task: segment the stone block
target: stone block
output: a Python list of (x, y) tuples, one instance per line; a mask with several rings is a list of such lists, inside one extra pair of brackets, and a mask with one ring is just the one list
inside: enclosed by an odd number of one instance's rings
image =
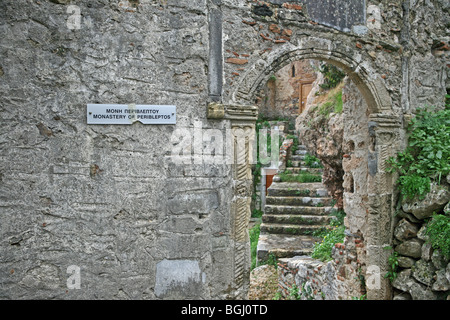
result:
[(433, 251), (431, 244), (427, 242), (425, 242), (422, 246), (422, 254), (421, 258), (426, 261), (430, 261)]
[(167, 204), (170, 212), (174, 214), (208, 214), (219, 207), (219, 199), (217, 191), (210, 191), (206, 190), (204, 191), (188, 191), (181, 193), (176, 194), (173, 198), (169, 199)]
[(445, 274), (448, 281), (450, 282), (450, 263), (449, 263), (446, 268), (446, 272)]
[(398, 240), (403, 241), (407, 240), (416, 236), (418, 231), (419, 230), (417, 226), (409, 222), (405, 219), (402, 219), (398, 224), (394, 231), (394, 235)]
[(412, 271), (410, 270), (412, 269), (407, 269), (400, 271), (397, 275), (396, 279), (391, 283), (393, 287), (402, 291), (408, 292), (411, 288), (415, 281), (411, 276)]
[(436, 272), (436, 280), (432, 287), (432, 290), (437, 291), (446, 291), (450, 290), (450, 283), (447, 279), (446, 274), (446, 270), (442, 269)]
[(184, 299), (190, 297), (196, 297), (201, 296), (206, 279), (205, 273), (201, 271), (198, 261), (192, 260), (163, 260), (156, 265), (156, 274), (155, 295), (159, 298), (167, 298)]
[(396, 251), (401, 255), (410, 257), (415, 258), (420, 258), (422, 254), (422, 242), (415, 238), (414, 239), (408, 240), (402, 243), (395, 247), (395, 251)]
[(400, 294), (394, 295), (393, 300), (411, 300), (412, 298), (410, 294), (408, 293), (402, 293)]
[(398, 266), (401, 268), (410, 268), (414, 265), (416, 261), (413, 259), (409, 257), (399, 256), (398, 259)]
[(434, 212), (437, 212), (443, 209), (450, 200), (450, 192), (447, 187), (438, 185), (432, 183), (430, 192), (427, 194), (423, 200), (403, 200), (402, 204), (402, 208), (405, 212), (413, 214), (416, 218), (420, 219), (424, 219), (432, 216)]
[(439, 296), (428, 287), (419, 283), (415, 282), (411, 287), (410, 291), (411, 297), (412, 295), (413, 300), (437, 300)]
[(449, 259), (442, 255), (439, 250), (434, 250), (431, 257), (432, 262), (437, 269), (442, 269), (446, 267), (448, 262), (449, 262)]
[(431, 262), (428, 262), (422, 259), (419, 259), (411, 269), (412, 271), (412, 276), (418, 281), (428, 286), (431, 286), (433, 282), (436, 269), (435, 268)]

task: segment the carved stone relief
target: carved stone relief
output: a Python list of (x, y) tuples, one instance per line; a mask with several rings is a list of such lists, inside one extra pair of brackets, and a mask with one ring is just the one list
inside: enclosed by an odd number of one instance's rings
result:
[(258, 114), (257, 107), (253, 106), (225, 105), (216, 103), (208, 104), (207, 113), (209, 119), (227, 120), (231, 120), (232, 161), (233, 183), (233, 195), (231, 208), (232, 224), (232, 235), (234, 242), (234, 258), (235, 290), (237, 294), (236, 298), (246, 298), (250, 268), (250, 253), (248, 232), (248, 228), (251, 212), (250, 208), (252, 191), (252, 171), (251, 171), (253, 148), (253, 144), (255, 137), (255, 123)]

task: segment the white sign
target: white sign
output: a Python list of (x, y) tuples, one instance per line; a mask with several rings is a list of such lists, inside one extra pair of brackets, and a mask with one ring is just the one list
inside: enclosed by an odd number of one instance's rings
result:
[(87, 124), (132, 124), (135, 122), (140, 122), (144, 124), (176, 124), (176, 106), (166, 105), (138, 105), (130, 104), (132, 105), (110, 104), (87, 104)]

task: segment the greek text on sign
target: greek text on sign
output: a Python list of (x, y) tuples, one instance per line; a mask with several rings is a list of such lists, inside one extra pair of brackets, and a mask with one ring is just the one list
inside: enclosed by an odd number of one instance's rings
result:
[(87, 104), (87, 124), (132, 124), (135, 122), (140, 122), (144, 124), (176, 124), (176, 106), (166, 105), (138, 105), (130, 104), (132, 105), (110, 104)]

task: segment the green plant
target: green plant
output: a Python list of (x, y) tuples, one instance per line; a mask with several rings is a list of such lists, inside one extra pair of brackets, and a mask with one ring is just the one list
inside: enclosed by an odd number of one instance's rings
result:
[(309, 189), (306, 189), (302, 190), (298, 190), (294, 193), (296, 193), (296, 195), (301, 196), (307, 196), (309, 195), (311, 191)]
[(308, 154), (306, 154), (304, 158), (305, 165), (310, 168), (323, 168), (322, 164), (321, 164), (319, 159), (316, 157), (312, 155)]
[(251, 251), (251, 269), (253, 270), (256, 266), (256, 265), (257, 246), (260, 233), (260, 225), (259, 223), (249, 230), (249, 234)]
[(289, 297), (292, 299), (296, 300), (300, 300), (301, 298), (301, 293), (297, 285), (294, 284), (289, 290)]
[(307, 288), (305, 283), (302, 283), (301, 298), (302, 296), (304, 297), (308, 300), (314, 300), (314, 298), (311, 287), (309, 285)]
[(426, 228), (426, 233), (429, 237), (429, 241), (434, 249), (439, 250), (448, 260), (450, 257), (450, 217), (446, 215), (438, 214), (434, 213)]
[(340, 90), (334, 90), (337, 92), (331, 91), (327, 101), (319, 106), (318, 111), (320, 115), (327, 117), (333, 112), (336, 113), (342, 113), (343, 109), (342, 90), (339, 86)]
[(336, 243), (340, 243), (344, 241), (345, 236), (344, 232), (345, 228), (342, 224), (341, 226), (331, 229), (323, 238), (322, 242), (315, 243), (312, 254), (312, 258), (321, 260), (325, 262), (332, 260), (332, 255), (331, 257), (332, 249)]
[[(389, 269), (387, 273), (386, 273), (384, 277), (387, 278), (392, 282), (397, 278), (398, 260), (398, 253), (394, 251), (391, 254), (388, 259)], [(392, 250), (392, 247), (388, 246), (383, 249), (387, 250)]]
[(338, 227), (344, 224), (344, 219), (346, 215), (344, 211), (342, 210), (333, 209), (330, 214), (331, 218), (332, 217), (329, 224), (333, 227)]
[(416, 197), (423, 199), (430, 190), (430, 185), (432, 181), (440, 183), (442, 177), (450, 174), (450, 107), (448, 104), (444, 110), (429, 109), (419, 109), (417, 115), (412, 119), (408, 129), (410, 135), (407, 148), (396, 156), (388, 159), (388, 172), (399, 172), (398, 184), (401, 194), (407, 198), (412, 199)]
[(272, 253), (269, 253), (268, 258), (267, 260), (263, 261), (260, 262), (260, 265), (271, 265), (275, 267), (277, 270), (278, 266), (278, 260), (276, 256)]
[(308, 300), (314, 300), (314, 296), (311, 287), (306, 285), (305, 283), (302, 283), (301, 289), (296, 285), (294, 284), (289, 290), (289, 297), (293, 300), (302, 300), (300, 299), (305, 298)]
[(340, 243), (344, 241), (345, 237), (345, 232), (344, 219), (346, 215), (344, 211), (340, 210), (333, 210), (330, 214), (331, 218), (329, 223), (329, 227), (325, 227), (318, 230), (314, 234), (314, 236), (322, 238), (322, 241), (314, 244), (312, 255), (311, 254), (312, 258), (321, 260), (325, 262), (332, 260), (332, 255), (331, 257), (332, 249), (336, 243)]
[(282, 293), (278, 291), (278, 293), (277, 291), (272, 299), (273, 300), (281, 300), (282, 298)]
[(254, 209), (252, 212), (252, 213), (251, 217), (254, 218), (261, 218), (263, 214), (263, 211), (258, 209)]
[(325, 63), (324, 63), (319, 67), (319, 71), (324, 75), (324, 83), (320, 85), (323, 89), (327, 90), (336, 87), (344, 78), (346, 74), (337, 67), (331, 64)]
[(362, 295), (359, 297), (352, 297), (352, 300), (367, 300), (367, 295), (365, 294), (363, 295)]

